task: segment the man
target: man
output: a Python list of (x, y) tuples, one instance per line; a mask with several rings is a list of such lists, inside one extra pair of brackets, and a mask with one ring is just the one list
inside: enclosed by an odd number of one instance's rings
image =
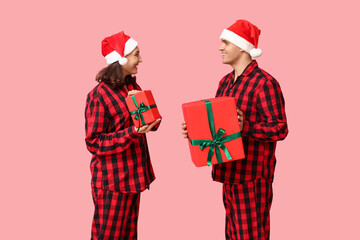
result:
[[(226, 211), (226, 239), (269, 239), (270, 225), (269, 213), (272, 200), (272, 185), (276, 160), (275, 155), (276, 142), (285, 138), (288, 132), (284, 106), (284, 99), (279, 84), (270, 74), (259, 68), (257, 62), (251, 58), (261, 56), (261, 50), (257, 48), (260, 31), (256, 26), (245, 20), (239, 20), (223, 31), (220, 37), (221, 43), (219, 49), (222, 54), (222, 63), (231, 65), (234, 70), (228, 74), (220, 81), (216, 97), (228, 96), (236, 98), (239, 122), (243, 140), (245, 159), (214, 165), (212, 173), (213, 181), (223, 182), (223, 200)], [(183, 135), (187, 137), (186, 123), (182, 123)]]

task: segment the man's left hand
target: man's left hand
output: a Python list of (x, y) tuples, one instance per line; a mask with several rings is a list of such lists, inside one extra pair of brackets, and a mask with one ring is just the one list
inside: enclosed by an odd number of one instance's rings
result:
[(237, 107), (238, 120), (239, 120), (240, 127), (240, 131), (241, 131), (243, 130), (244, 116), (243, 112)]

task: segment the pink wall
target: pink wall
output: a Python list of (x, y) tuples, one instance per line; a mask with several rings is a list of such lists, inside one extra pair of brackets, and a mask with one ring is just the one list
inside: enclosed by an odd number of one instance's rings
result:
[(195, 168), (191, 161), (187, 143), (180, 134), (182, 118), (181, 103), (215, 96), (218, 80), (232, 69), (221, 64), (218, 39), (222, 30), (241, 18), (250, 20), (262, 30), (259, 46), (263, 51), (263, 56), (258, 59), (259, 66), (271, 73), (280, 83), (286, 100), (286, 108), (290, 132), (286, 141), (278, 143), (277, 156), (278, 162), (275, 174), (273, 206), (271, 212), (271, 238), (279, 240), (328, 239), (358, 239), (359, 207), (359, 111), (359, 79), (358, 72), (359, 36), (357, 24), (360, 20), (356, 1), (346, 0), (334, 3), (327, 1), (263, 1), (263, 3), (248, 1), (166, 1), (155, 0), (137, 4), (132, 1), (105, 1), (57, 1), (36, 1), (3, 2), (0, 12), (1, 32), (0, 44), (2, 80), (1, 103), (1, 192), (1, 239), (89, 239), (93, 207), (90, 189), (90, 154), (86, 149), (84, 141), (84, 111), (86, 95), (96, 84), (94, 76), (106, 64), (100, 52), (100, 42), (106, 36), (123, 30), (138, 41), (144, 61), (139, 67), (138, 80), (143, 89), (152, 89), (163, 119), (159, 132), (147, 134), (152, 160), (157, 178), (150, 190), (142, 194), (139, 224), (139, 239), (224, 239), (225, 214), (222, 203), (221, 184), (213, 182), (210, 177), (211, 168)]

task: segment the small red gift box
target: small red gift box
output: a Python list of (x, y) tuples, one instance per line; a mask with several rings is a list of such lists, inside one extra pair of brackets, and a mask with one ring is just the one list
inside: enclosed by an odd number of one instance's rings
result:
[(189, 140), (190, 151), (192, 160), (197, 167), (217, 164), (223, 162), (227, 162), (241, 159), (245, 157), (238, 118), (236, 109), (235, 98), (229, 97), (218, 97), (220, 98), (215, 98), (187, 103), (183, 104), (182, 106), (184, 117), (186, 123)]
[(131, 96), (126, 97), (125, 101), (126, 101), (129, 111), (136, 127), (138, 128), (145, 125), (149, 124), (155, 121), (156, 119), (161, 118), (159, 112), (152, 94), (150, 90), (145, 90), (140, 92), (139, 92)]

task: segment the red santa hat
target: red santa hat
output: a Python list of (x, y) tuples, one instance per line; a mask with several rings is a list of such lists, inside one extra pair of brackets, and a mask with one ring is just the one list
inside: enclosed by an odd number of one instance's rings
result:
[(127, 58), (124, 58), (129, 54), (137, 47), (138, 43), (133, 39), (127, 35), (122, 31), (121, 32), (105, 38), (102, 42), (102, 53), (105, 58), (107, 62), (107, 64), (111, 64), (117, 61), (118, 61), (120, 65), (125, 65), (127, 62)]
[(258, 42), (259, 36), (261, 31), (256, 26), (249, 22), (245, 20), (237, 20), (235, 23), (226, 29), (224, 29), (220, 37), (220, 39), (226, 40), (232, 43), (242, 49), (248, 53), (253, 57), (257, 57), (261, 56), (262, 52), (258, 47)]

